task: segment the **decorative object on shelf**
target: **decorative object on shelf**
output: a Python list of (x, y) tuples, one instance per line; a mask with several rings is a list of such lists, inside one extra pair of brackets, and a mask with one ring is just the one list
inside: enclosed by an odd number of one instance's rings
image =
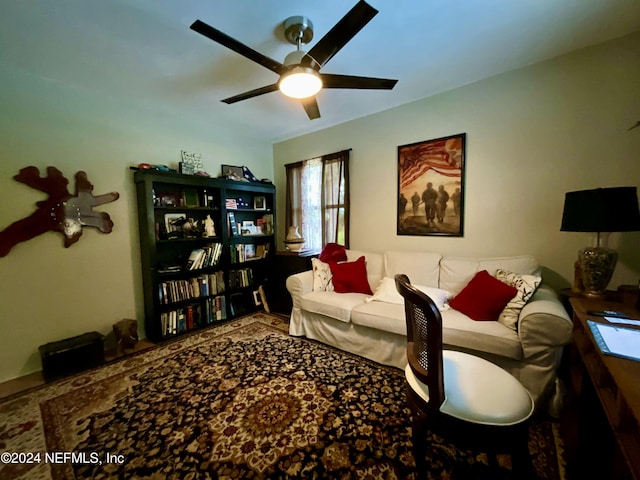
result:
[(15, 222), (0, 233), (0, 257), (6, 256), (13, 247), (19, 243), (31, 239), (48, 231), (59, 231), (65, 236), (64, 245), (68, 247), (77, 242), (82, 234), (82, 228), (86, 226), (94, 227), (105, 233), (111, 233), (114, 224), (107, 213), (93, 211), (94, 207), (117, 200), (120, 195), (116, 192), (93, 196), (93, 186), (88, 180), (87, 174), (83, 171), (78, 171), (75, 175), (75, 195), (71, 195), (67, 189), (69, 181), (59, 170), (51, 166), (47, 168), (47, 177), (41, 177), (38, 167), (30, 166), (20, 170), (19, 174), (12, 177), (17, 181), (49, 195), (47, 199), (36, 203), (37, 207), (36, 211), (31, 215)]
[(179, 169), (181, 174), (193, 175), (197, 173), (203, 171), (203, 165), (201, 159), (201, 155), (196, 153), (189, 153), (181, 149), (181, 161), (179, 165)]
[(561, 227), (561, 231), (584, 232), (596, 233), (595, 244), (580, 251), (578, 259), (586, 296), (599, 297), (603, 295), (611, 278), (617, 262), (617, 251), (607, 248), (606, 241), (610, 232), (640, 231), (640, 215), (636, 187), (614, 187), (570, 192), (566, 193)]
[(248, 167), (244, 166), (242, 167), (243, 173), (243, 178), (251, 182), (260, 182), (260, 180), (252, 173)]
[(249, 181), (243, 177), (243, 167), (241, 166), (221, 165), (221, 176), (228, 179), (232, 180), (241, 181)]
[(398, 147), (398, 192), (397, 235), (442, 236), (463, 236), (465, 151), (466, 133), (405, 145)]
[(180, 238), (184, 238), (184, 231), (183, 226), (187, 223), (187, 219), (184, 213), (173, 213), (164, 215), (165, 225), (166, 230), (168, 239)]
[(290, 226), (284, 243), (287, 250), (296, 251), (301, 250), (304, 244), (305, 240), (300, 233), (298, 226)]
[(253, 208), (256, 210), (266, 210), (266, 197), (262, 196), (258, 196), (254, 197), (254, 203)]
[(198, 190), (194, 188), (184, 188), (182, 192), (182, 204), (187, 207), (199, 207), (200, 205)]
[(216, 236), (215, 227), (214, 228), (214, 223), (209, 214), (207, 214), (205, 219), (204, 222), (204, 232), (203, 236), (206, 237), (212, 237)]

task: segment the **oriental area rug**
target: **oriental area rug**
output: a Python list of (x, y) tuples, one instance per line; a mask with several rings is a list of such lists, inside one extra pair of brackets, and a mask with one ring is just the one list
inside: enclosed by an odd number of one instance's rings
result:
[[(182, 337), (91, 370), (8, 397), (0, 402), (0, 479), (195, 479), (417, 479), (411, 445), (411, 418), (406, 406), (403, 372), (308, 340), (288, 336), (288, 322), (270, 315), (259, 313)], [(484, 453), (461, 450), (433, 435), (424, 439), (430, 446), (427, 459), (431, 469), (428, 479), (510, 478), (510, 458), (490, 463)], [(531, 426), (529, 446), (536, 473), (539, 479), (564, 479), (562, 445), (556, 424), (546, 420), (534, 420)]]

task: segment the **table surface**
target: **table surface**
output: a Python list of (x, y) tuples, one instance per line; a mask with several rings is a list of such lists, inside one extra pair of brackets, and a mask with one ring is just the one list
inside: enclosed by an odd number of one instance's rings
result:
[(587, 320), (609, 324), (604, 318), (588, 314), (588, 310), (613, 310), (628, 314), (631, 318), (640, 319), (640, 312), (631, 304), (584, 297), (571, 297), (570, 302), (574, 311), (574, 341), (587, 371), (592, 381), (610, 425), (629, 468), (634, 478), (640, 478), (640, 361), (632, 360), (604, 354), (595, 343), (593, 336), (587, 324)]

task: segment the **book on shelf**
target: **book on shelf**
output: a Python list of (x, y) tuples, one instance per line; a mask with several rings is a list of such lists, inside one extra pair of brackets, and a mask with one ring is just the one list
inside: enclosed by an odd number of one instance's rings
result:
[(239, 231), (234, 212), (229, 212), (228, 215), (229, 230), (231, 234), (231, 235), (235, 236), (239, 235)]
[(226, 306), (226, 299), (224, 295), (220, 295), (215, 297), (209, 298), (206, 303), (206, 323), (209, 324), (227, 319)]
[(196, 298), (216, 295), (225, 291), (224, 274), (223, 270), (211, 273), (203, 274), (187, 279), (168, 280), (160, 283), (158, 288), (159, 304), (170, 304)]
[(206, 246), (197, 248), (191, 251), (186, 264), (186, 270), (195, 270), (212, 267), (218, 264), (222, 253), (222, 243), (213, 243)]

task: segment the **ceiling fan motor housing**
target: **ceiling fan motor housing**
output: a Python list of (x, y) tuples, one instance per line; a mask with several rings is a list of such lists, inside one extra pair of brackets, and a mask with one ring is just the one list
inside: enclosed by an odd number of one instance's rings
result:
[(301, 16), (293, 16), (286, 19), (283, 23), (284, 35), (287, 40), (294, 45), (305, 44), (309, 43), (313, 38), (313, 24), (307, 17)]

